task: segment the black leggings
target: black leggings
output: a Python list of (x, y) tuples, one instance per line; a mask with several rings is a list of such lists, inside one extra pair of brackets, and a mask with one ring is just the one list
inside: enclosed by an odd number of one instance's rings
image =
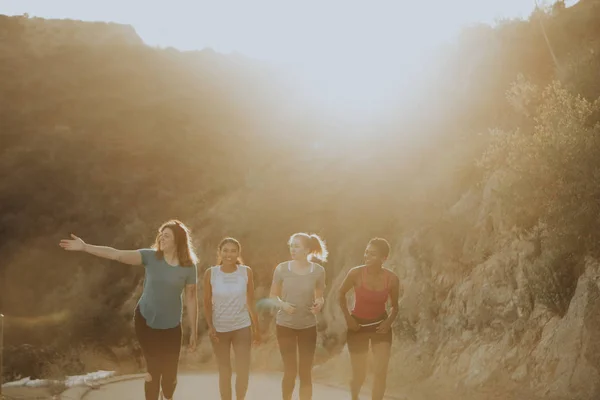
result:
[(284, 400), (291, 400), (294, 389), (297, 375), (299, 375), (300, 381), (300, 389), (299, 387), (300, 400), (310, 400), (312, 397), (312, 369), (316, 347), (317, 333), (316, 326), (303, 329), (294, 329), (276, 325), (277, 338), (284, 366), (284, 374), (282, 382), (282, 394)]
[[(373, 354), (374, 370), (374, 377), (372, 391), (372, 400), (383, 400), (386, 388), (387, 372), (390, 355), (392, 339), (392, 331), (390, 330), (386, 333), (377, 333), (376, 330), (379, 324), (368, 326), (361, 326), (358, 331), (347, 330), (347, 343), (349, 352), (351, 357), (352, 371), (351, 390), (352, 400), (357, 400), (363, 384), (366, 378), (369, 346)], [(360, 324), (366, 324), (374, 320), (363, 320), (353, 316), (354, 319)], [(376, 319), (381, 320), (387, 316)]]
[(157, 400), (162, 386), (163, 395), (168, 399), (172, 399), (177, 383), (177, 374), (182, 335), (181, 324), (174, 328), (166, 329), (154, 329), (148, 326), (138, 307), (134, 313), (134, 323), (136, 335), (141, 347), (146, 363), (147, 371), (151, 377), (151, 381), (145, 381), (145, 400)]

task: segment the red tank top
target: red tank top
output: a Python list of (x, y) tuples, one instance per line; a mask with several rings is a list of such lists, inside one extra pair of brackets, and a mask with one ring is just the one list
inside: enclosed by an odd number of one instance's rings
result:
[(360, 285), (355, 287), (355, 303), (352, 312), (352, 314), (361, 319), (376, 319), (382, 316), (386, 313), (386, 305), (389, 295), (389, 274), (384, 274), (384, 286), (383, 290), (373, 290), (369, 289), (365, 286), (366, 268), (363, 266)]

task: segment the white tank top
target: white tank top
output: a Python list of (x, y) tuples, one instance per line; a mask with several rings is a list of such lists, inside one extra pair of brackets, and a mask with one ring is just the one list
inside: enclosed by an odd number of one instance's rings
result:
[(247, 305), (248, 266), (238, 265), (236, 271), (229, 273), (223, 273), (220, 266), (211, 267), (212, 304), (213, 316), (213, 324), (217, 332), (228, 332), (244, 328), (251, 326), (251, 321)]

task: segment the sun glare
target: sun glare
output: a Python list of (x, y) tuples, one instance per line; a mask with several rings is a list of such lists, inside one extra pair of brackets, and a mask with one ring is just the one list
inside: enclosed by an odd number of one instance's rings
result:
[(380, 53), (364, 50), (358, 47), (350, 54), (325, 54), (309, 58), (304, 65), (296, 66), (292, 69), (298, 85), (305, 94), (314, 101), (329, 110), (339, 112), (368, 114), (383, 110), (390, 101), (394, 98), (420, 74), (419, 64), (420, 60), (424, 60), (423, 54), (419, 48), (399, 43), (396, 47)]
[(152, 6), (137, 0), (131, 0), (120, 4), (113, 0), (102, 3), (102, 7), (83, 6), (74, 0), (62, 0), (51, 3), (39, 0), (23, 0), (6, 5), (0, 11), (10, 14), (28, 13), (32, 16), (112, 21), (133, 25), (146, 44), (163, 47), (169, 46), (185, 50), (209, 48), (222, 53), (236, 52), (257, 59), (284, 65), (303, 94), (326, 110), (335, 110), (351, 116), (373, 113), (389, 105), (390, 96), (409, 95), (410, 85), (422, 74), (426, 56), (442, 43), (449, 40), (466, 24), (480, 22), (492, 22), (498, 18), (527, 17), (534, 3), (521, 0), (508, 0), (501, 2), (490, 0), (471, 0), (422, 2), (393, 0), (367, 2), (334, 0), (326, 2), (307, 1), (298, 3), (261, 0), (252, 3), (230, 2), (209, 3), (175, 0), (166, 4)]

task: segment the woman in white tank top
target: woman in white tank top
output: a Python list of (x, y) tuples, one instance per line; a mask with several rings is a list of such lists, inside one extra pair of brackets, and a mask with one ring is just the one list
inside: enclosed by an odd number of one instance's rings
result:
[(204, 306), (205, 316), (209, 329), (209, 333), (219, 368), (219, 387), (222, 400), (232, 400), (231, 378), (232, 372), (230, 357), (230, 350), (233, 346), (236, 370), (236, 378), (235, 391), (237, 400), (243, 400), (246, 394), (249, 377), (251, 343), (259, 344), (259, 337), (258, 320), (254, 304), (254, 287), (252, 270), (247, 266), (243, 265), (240, 257), (241, 251), (241, 245), (235, 238), (224, 238), (218, 246), (218, 264), (206, 270), (204, 277)]

